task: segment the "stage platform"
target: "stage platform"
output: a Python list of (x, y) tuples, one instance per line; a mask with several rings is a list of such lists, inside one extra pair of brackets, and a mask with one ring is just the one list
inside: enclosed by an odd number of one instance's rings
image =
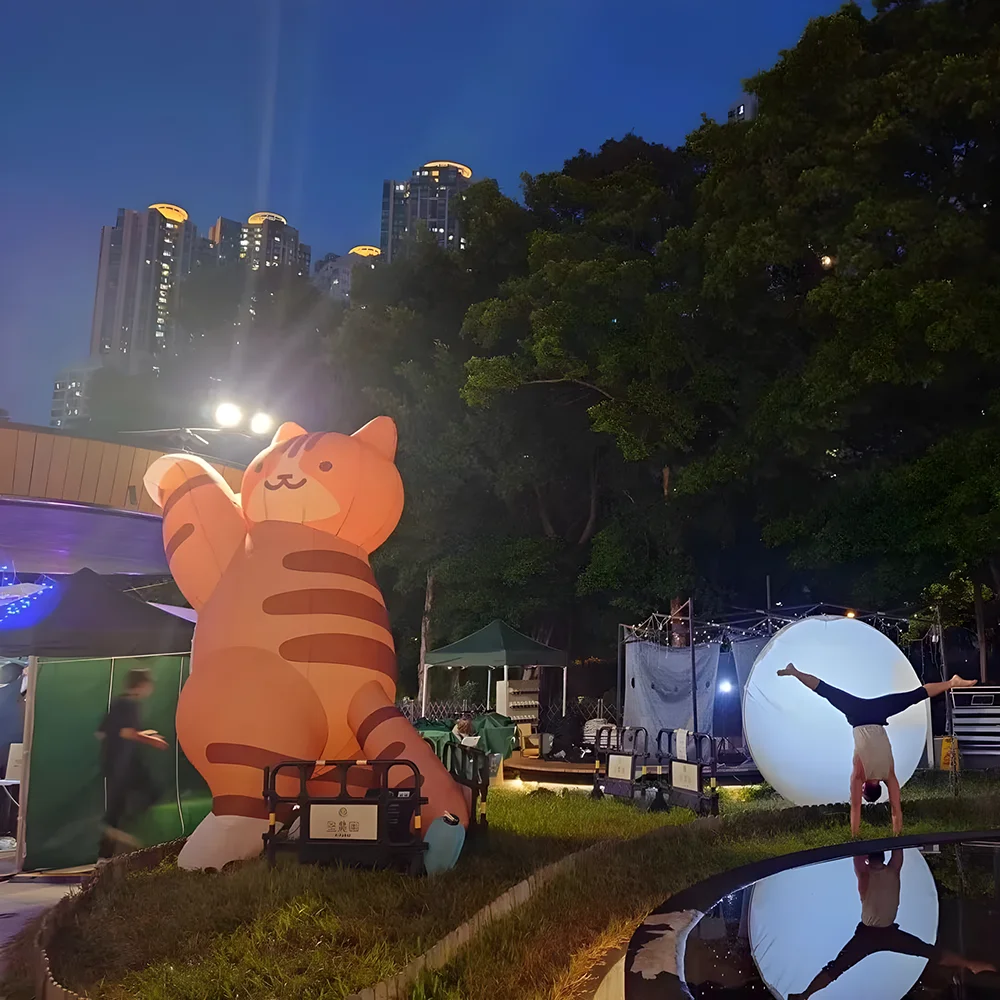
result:
[[(505, 779), (519, 778), (523, 781), (568, 784), (590, 785), (593, 781), (594, 763), (579, 763), (522, 756), (516, 752), (503, 765)], [(761, 782), (761, 777), (753, 760), (737, 766), (718, 766), (717, 777), (720, 784), (751, 784)], [(649, 763), (656, 764), (651, 757)]]

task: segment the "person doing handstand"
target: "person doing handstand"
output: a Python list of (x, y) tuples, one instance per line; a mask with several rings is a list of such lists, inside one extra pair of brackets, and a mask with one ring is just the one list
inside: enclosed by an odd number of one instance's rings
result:
[(902, 830), (902, 814), (899, 783), (895, 774), (892, 748), (885, 729), (889, 718), (926, 699), (935, 697), (951, 689), (972, 686), (977, 682), (954, 675), (950, 680), (928, 683), (908, 691), (894, 693), (874, 698), (861, 698), (847, 693), (788, 663), (777, 675), (795, 677), (842, 712), (853, 729), (855, 746), (850, 791), (852, 833), (856, 836), (860, 831), (861, 801), (876, 802), (881, 796), (881, 783), (885, 781), (891, 809), (893, 833), (898, 836)]
[(789, 1000), (808, 1000), (872, 954), (887, 952), (924, 958), (930, 963), (950, 968), (967, 970), (974, 974), (986, 971), (996, 972), (995, 966), (991, 963), (966, 959), (937, 945), (932, 945), (901, 929), (896, 922), (900, 899), (900, 874), (904, 859), (903, 850), (893, 850), (888, 865), (883, 853), (854, 857), (854, 867), (862, 906), (861, 919), (851, 939), (834, 959), (818, 973), (803, 992), (789, 994)]

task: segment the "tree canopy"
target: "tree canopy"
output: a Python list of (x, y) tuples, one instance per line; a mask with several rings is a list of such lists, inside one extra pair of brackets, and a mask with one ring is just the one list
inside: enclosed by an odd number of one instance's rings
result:
[(774, 67), (745, 82), (759, 102), (754, 120), (724, 125), (705, 119), (677, 150), (630, 134), (568, 159), (561, 170), (522, 178), (523, 199), (509, 198), (489, 179), (469, 188), (462, 208), (467, 250), (446, 252), (420, 233), (394, 263), (356, 271), (349, 308), (332, 303), (304, 282), (253, 288), (253, 336), (243, 336), (249, 291), (240, 273), (200, 274), (187, 290), (181, 323), (197, 350), (259, 379), (287, 416), (349, 431), (380, 411), (397, 418), (407, 504), (402, 523), (377, 559), (406, 663), (414, 664), (428, 574), (434, 577), (434, 640), (452, 640), (496, 617), (583, 657), (608, 653), (618, 619), (634, 620), (691, 593), (706, 611), (761, 600), (766, 572), (789, 603), (803, 592), (837, 602), (903, 607), (947, 595), (949, 622), (974, 600), (969, 581), (1000, 594), (1000, 340), (992, 326), (1000, 304), (1000, 233), (996, 203), (1000, 144), (1000, 6), (993, 0), (897, 0), (866, 16), (855, 3), (814, 21)]

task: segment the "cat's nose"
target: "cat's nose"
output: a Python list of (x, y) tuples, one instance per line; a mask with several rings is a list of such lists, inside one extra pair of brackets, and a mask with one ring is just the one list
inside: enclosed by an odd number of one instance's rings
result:
[(284, 474), (279, 474), (275, 477), (279, 480), (289, 481), (292, 479), (294, 474), (290, 473), (286, 473)]

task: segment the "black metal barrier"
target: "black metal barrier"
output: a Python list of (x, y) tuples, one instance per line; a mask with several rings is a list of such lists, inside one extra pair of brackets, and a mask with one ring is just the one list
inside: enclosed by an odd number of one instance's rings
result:
[[(688, 808), (700, 816), (719, 814), (719, 797), (717, 781), (717, 740), (709, 734), (686, 732), (683, 753), (677, 745), (677, 734), (684, 730), (660, 729), (656, 739), (656, 753), (657, 765), (644, 768), (644, 772), (653, 777), (657, 793), (650, 810), (659, 810), (677, 806)], [(686, 743), (689, 736), (694, 742), (694, 758), (688, 756)], [(662, 744), (666, 735), (666, 747)]]
[[(638, 761), (644, 761), (648, 756), (648, 733), (644, 727), (608, 727), (597, 730), (595, 742), (595, 763), (594, 782), (591, 797), (598, 800), (605, 794), (633, 800), (645, 768), (637, 775)], [(640, 733), (642, 738), (641, 751), (639, 747)]]
[[(427, 848), (422, 839), (421, 807), (428, 802), (420, 793), (423, 779), (415, 764), (408, 759), (386, 760), (288, 760), (264, 770), (264, 796), (269, 812), (269, 827), (263, 837), (267, 859), (272, 866), (279, 850), (297, 852), (300, 863), (337, 863), (379, 868), (403, 868), (411, 874), (421, 874), (424, 867), (423, 855)], [(276, 815), (283, 804), (298, 807), (299, 835), (297, 840), (289, 839), (285, 831), (278, 831)], [(359, 796), (348, 793), (348, 772), (355, 767), (368, 768), (364, 775), (374, 777), (374, 785)], [(296, 770), (299, 784), (297, 795), (281, 796), (276, 789), (278, 776)], [(394, 768), (404, 768), (412, 774), (413, 784), (410, 788), (389, 787), (389, 773)], [(306, 783), (318, 780), (331, 784), (332, 795), (311, 794)], [(331, 770), (317, 779), (314, 774), (319, 768)]]
[(490, 780), (489, 755), (480, 749), (458, 743), (448, 743), (443, 745), (442, 761), (454, 780), (459, 784), (469, 789), (471, 794), (469, 834), (474, 835), (487, 832), (488, 826), (486, 806)]

